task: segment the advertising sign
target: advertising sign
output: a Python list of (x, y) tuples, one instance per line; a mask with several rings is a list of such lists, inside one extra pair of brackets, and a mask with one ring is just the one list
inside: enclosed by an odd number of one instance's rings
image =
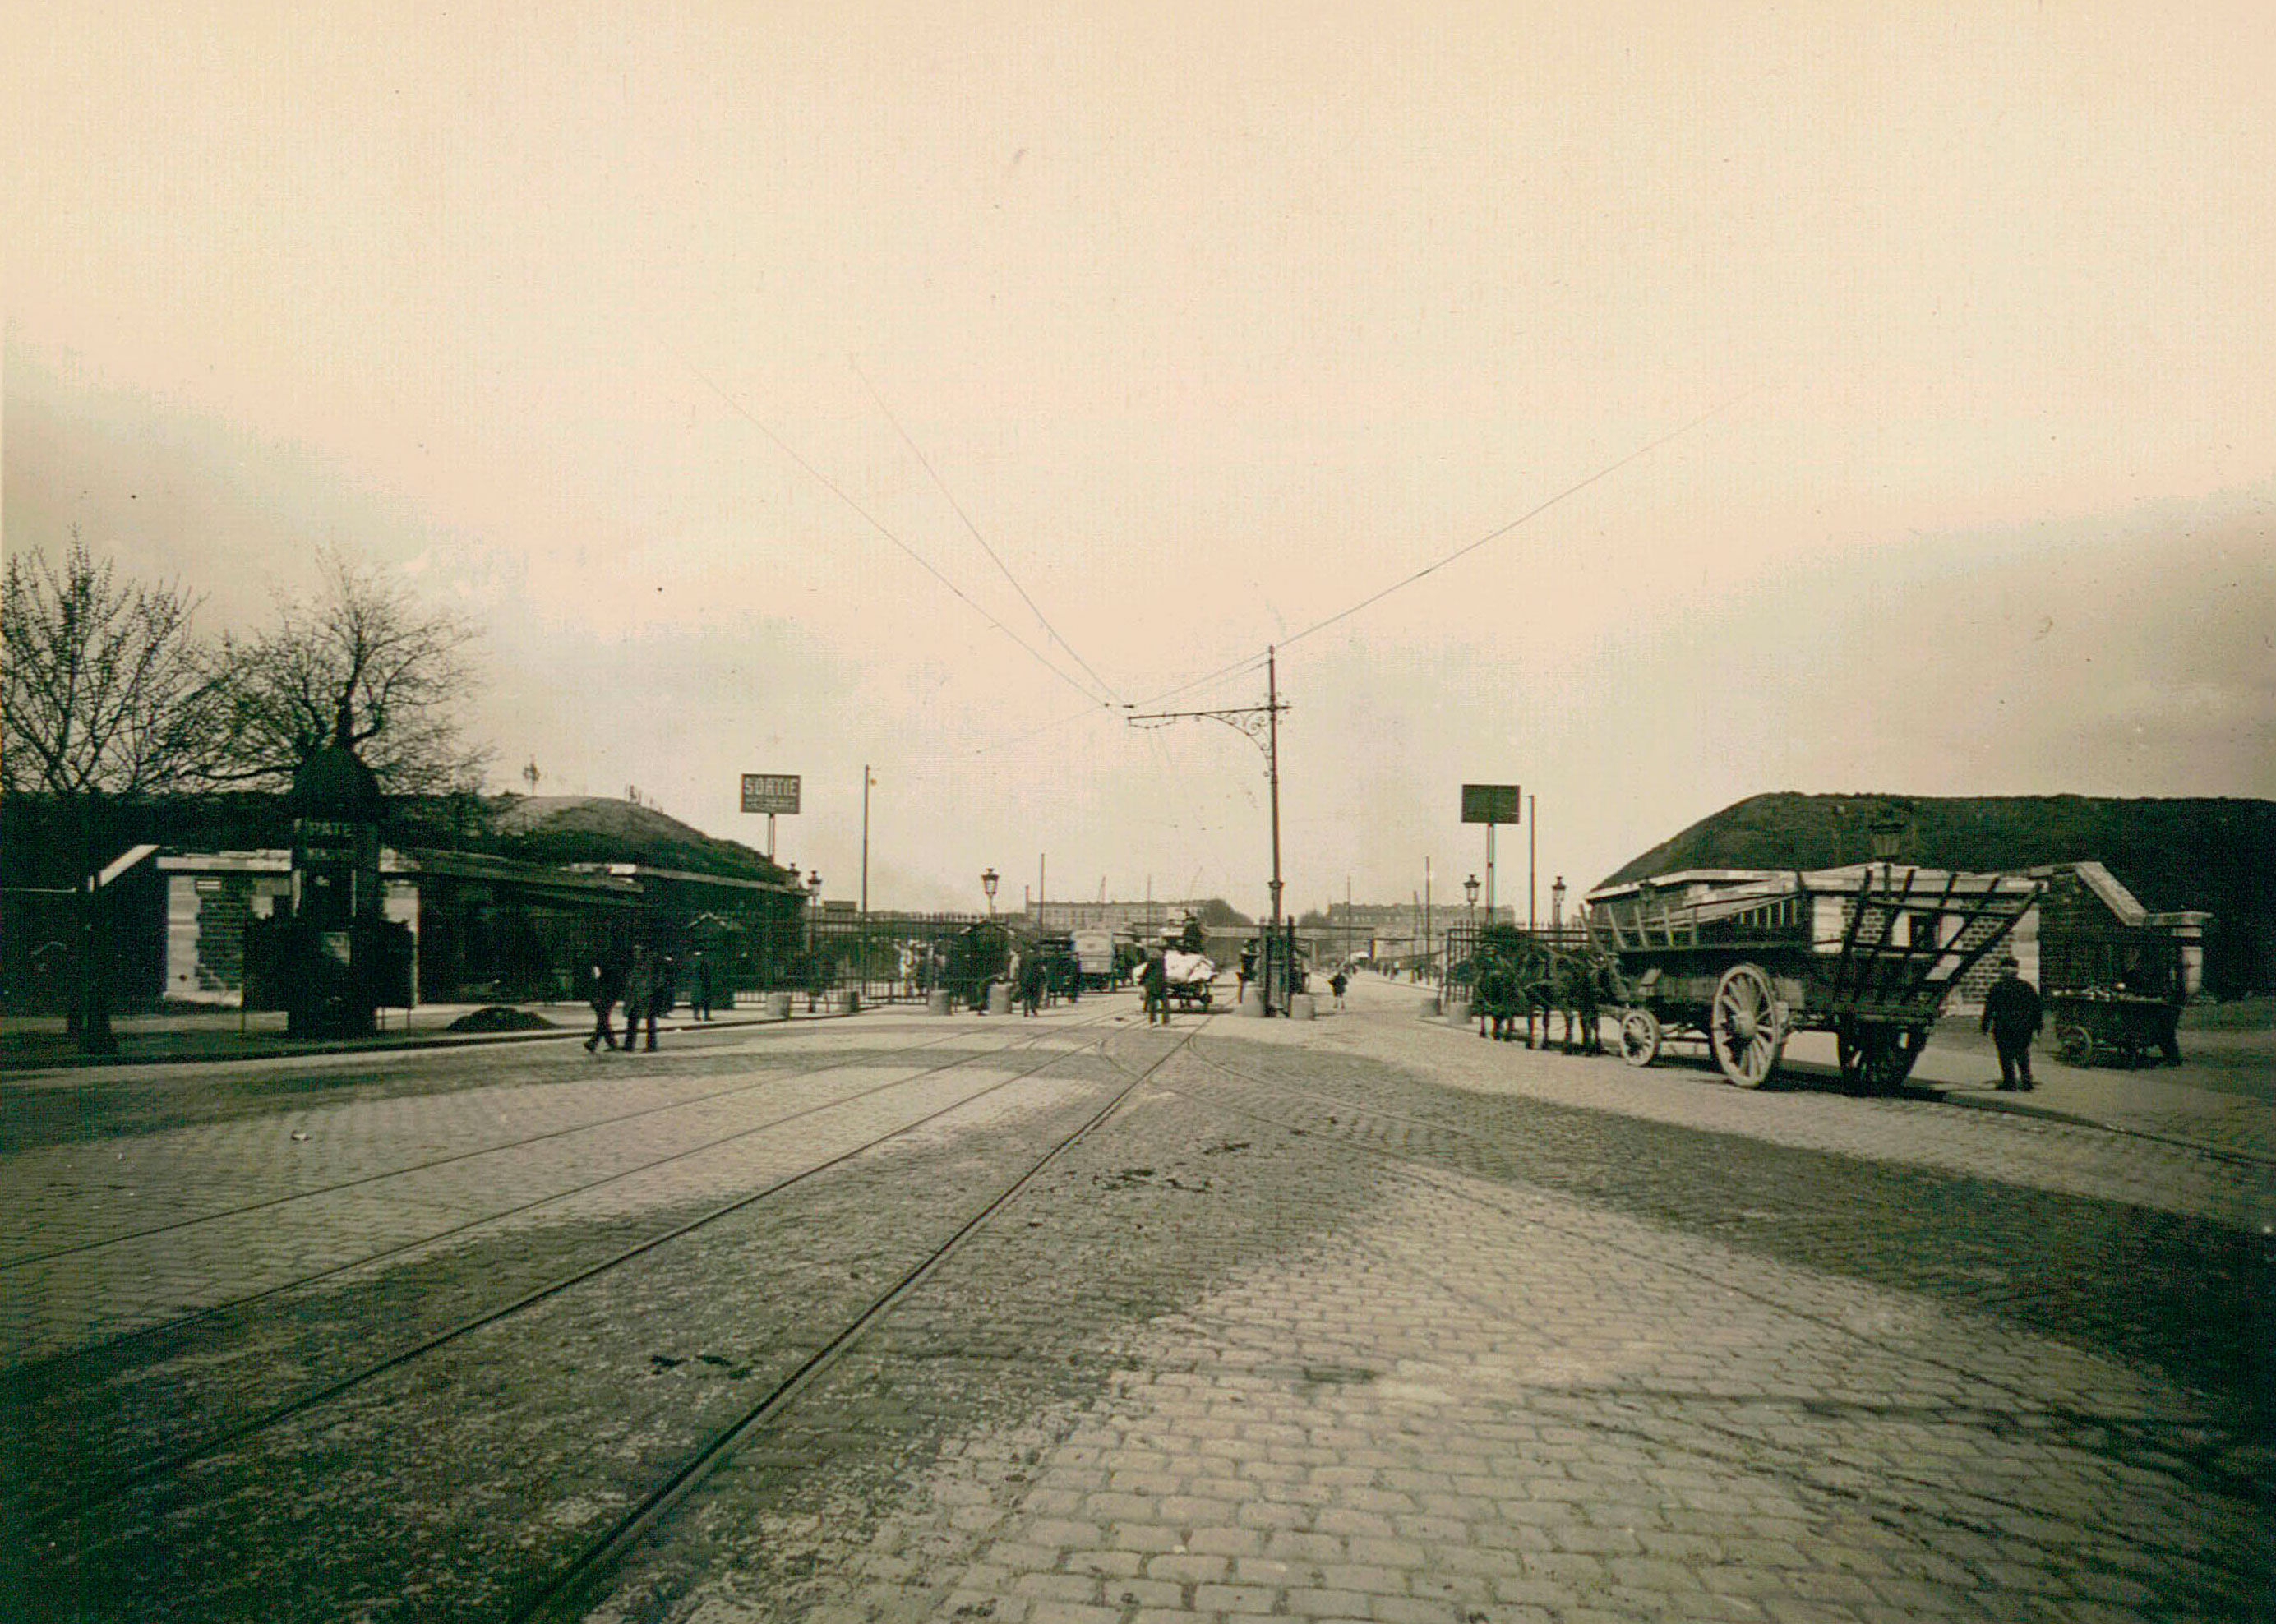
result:
[(741, 810), (745, 813), (794, 815), (800, 813), (800, 776), (747, 773), (741, 776)]
[(1515, 823), (1519, 822), (1520, 786), (1516, 785), (1485, 785), (1466, 784), (1461, 786), (1461, 821), (1469, 823)]

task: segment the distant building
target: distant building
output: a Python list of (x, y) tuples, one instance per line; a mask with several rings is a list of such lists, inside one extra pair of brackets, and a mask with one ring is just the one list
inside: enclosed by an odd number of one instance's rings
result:
[(1177, 901), (1039, 901), (1029, 900), (1024, 915), (1029, 923), (1044, 931), (1068, 931), (1086, 928), (1104, 928), (1154, 936), (1181, 922), (1195, 905)]

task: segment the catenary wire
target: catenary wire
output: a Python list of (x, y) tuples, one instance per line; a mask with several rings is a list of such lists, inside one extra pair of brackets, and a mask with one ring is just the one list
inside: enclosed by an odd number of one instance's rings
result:
[[(1571, 484), (1514, 519), (1340, 611), (1278, 641), (1276, 647), (1286, 648), (1350, 617), (1521, 527), (1533, 519), (1623, 467), (1712, 420), (1762, 390), (1756, 384)], [(1139, 702), (1143, 704), (1157, 703), (1261, 663), (1263, 656), (1248, 656)]]
[(770, 426), (755, 415), (681, 352), (651, 330), (655, 341), (731, 408), (768, 438), (778, 451), (828, 489), (869, 526), (942, 584), (948, 590), (1047, 670), (1096, 705), (1106, 703), (981, 605), (780, 436)]
[(849, 362), (893, 428), (969, 532), (1033, 613), (1051, 641), (1062, 648), (1110, 698), (1116, 692), (1055, 627), (979, 529), (922, 449), (917, 444), (856, 359)]

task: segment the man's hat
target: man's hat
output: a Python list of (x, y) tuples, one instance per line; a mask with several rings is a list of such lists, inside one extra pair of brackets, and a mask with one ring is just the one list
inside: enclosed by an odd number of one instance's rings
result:
[(2002, 968), (2013, 968), (2019, 967), (2020, 961), (2014, 955), (2010, 954), (2003, 956), (1999, 961)]

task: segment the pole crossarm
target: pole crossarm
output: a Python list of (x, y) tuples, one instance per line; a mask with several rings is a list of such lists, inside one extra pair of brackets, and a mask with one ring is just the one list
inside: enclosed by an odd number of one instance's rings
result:
[(1130, 714), (1126, 719), (1131, 726), (1144, 723), (1165, 723), (1185, 719), (1208, 719), (1217, 721), (1244, 735), (1270, 759), (1271, 755), (1271, 732), (1273, 717), (1292, 708), (1286, 701), (1260, 705), (1205, 710)]

